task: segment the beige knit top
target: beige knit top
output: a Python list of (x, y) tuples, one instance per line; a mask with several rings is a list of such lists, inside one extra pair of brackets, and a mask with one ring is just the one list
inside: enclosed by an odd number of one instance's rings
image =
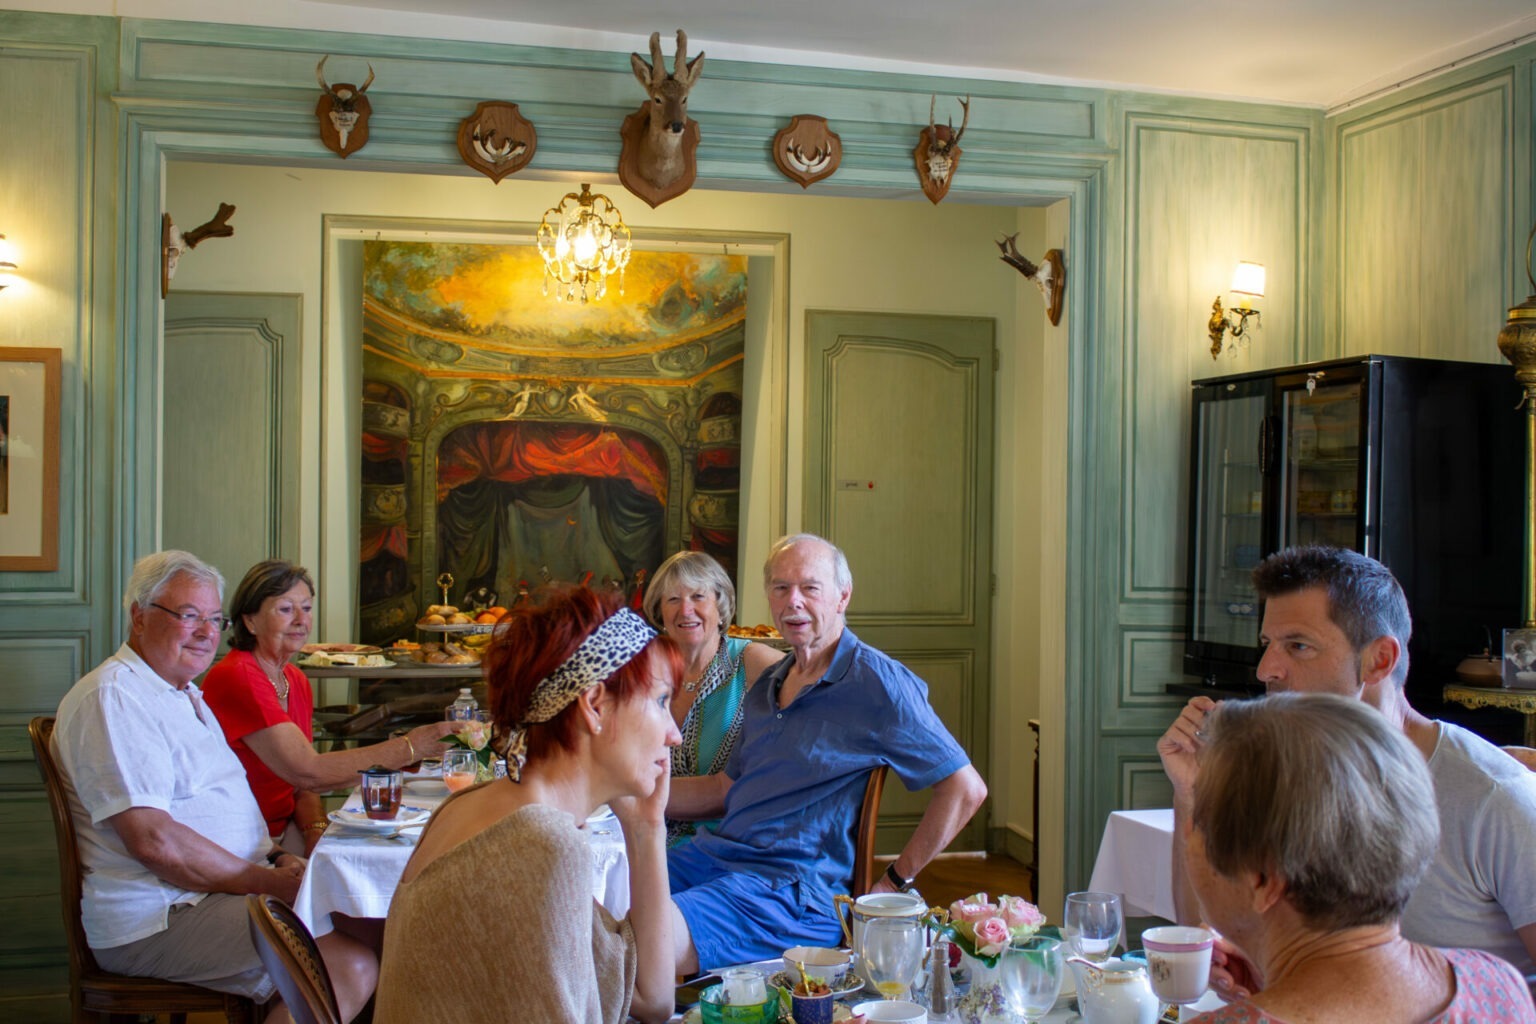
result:
[[(437, 1020), (473, 1022), (623, 1022), (627, 1016), (638, 970), (635, 940), (627, 920), (618, 923), (592, 896), (593, 870), (589, 843), (568, 814), (540, 804), (523, 807), (443, 854), (395, 892), (387, 921), (374, 1019), (380, 1024), (409, 1024)], [(459, 929), (472, 935), (467, 955), (450, 956), (447, 938)]]

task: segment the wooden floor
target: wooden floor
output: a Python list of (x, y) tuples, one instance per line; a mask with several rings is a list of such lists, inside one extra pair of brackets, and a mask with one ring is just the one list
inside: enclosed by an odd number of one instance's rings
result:
[[(1023, 864), (1001, 854), (967, 853), (941, 854), (917, 876), (915, 885), (930, 906), (948, 907), (951, 903), (978, 892), (985, 892), (992, 896), (1010, 895), (1028, 898), (1030, 890), (1030, 872)], [(876, 868), (882, 872), (891, 858), (876, 858)]]

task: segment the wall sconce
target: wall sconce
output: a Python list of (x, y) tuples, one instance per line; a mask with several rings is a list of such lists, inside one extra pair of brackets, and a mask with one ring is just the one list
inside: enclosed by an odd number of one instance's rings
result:
[(1255, 300), (1263, 297), (1265, 290), (1265, 267), (1261, 264), (1243, 261), (1238, 263), (1231, 283), (1232, 305), (1230, 312), (1237, 317), (1235, 322), (1224, 313), (1219, 295), (1214, 300), (1208, 326), (1212, 359), (1216, 359), (1222, 351), (1224, 335), (1230, 331), (1234, 344), (1227, 347), (1229, 351), (1235, 351), (1235, 342), (1244, 336), (1248, 318), (1253, 316), (1255, 329), (1261, 326), (1261, 316)]
[(7, 240), (5, 234), (0, 234), (0, 290), (16, 282), (19, 269), (16, 251), (12, 243)]

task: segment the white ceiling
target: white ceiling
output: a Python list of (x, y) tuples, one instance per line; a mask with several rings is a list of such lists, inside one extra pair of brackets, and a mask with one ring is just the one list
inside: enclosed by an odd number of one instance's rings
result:
[(723, 59), (905, 71), (1011, 80), (1113, 86), (1334, 108), (1515, 41), (1536, 38), (1534, 0), (1031, 0), (674, 0), (646, 5), (627, 0), (209, 0), (0, 0), (5, 6), (133, 17), (153, 17), (575, 47), (614, 51), (644, 50), (649, 32), (660, 30), (667, 41), (678, 27), (688, 30), (692, 50)]

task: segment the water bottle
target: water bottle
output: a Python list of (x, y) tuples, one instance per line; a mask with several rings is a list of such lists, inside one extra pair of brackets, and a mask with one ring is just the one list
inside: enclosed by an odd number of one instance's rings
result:
[(446, 718), (451, 721), (473, 721), (477, 720), (478, 705), (469, 687), (460, 688), (458, 697), (447, 707)]

